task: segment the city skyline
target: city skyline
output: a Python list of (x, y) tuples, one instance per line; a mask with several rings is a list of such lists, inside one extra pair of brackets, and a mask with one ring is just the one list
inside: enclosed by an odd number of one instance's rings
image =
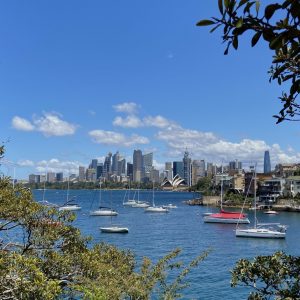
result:
[(180, 161), (187, 149), (192, 159), (221, 164), (237, 159), (244, 163), (257, 163), (259, 168), (263, 170), (264, 152), (269, 150), (272, 166), (281, 163), (296, 163), (300, 161), (299, 126), (297, 122), (285, 122), (277, 126), (272, 116), (278, 112), (281, 88), (269, 83), (267, 73), (271, 60), (269, 49), (259, 43), (255, 49), (251, 49), (250, 42), (240, 40), (239, 53), (232, 50), (229, 56), (223, 56), (224, 47), (220, 39), (221, 32), (210, 34), (208, 29), (195, 27), (196, 22), (218, 13), (217, 3), (206, 1), (201, 2), (192, 0), (187, 3), (168, 0), (164, 2), (141, 3), (134, 1), (123, 3), (92, 1), (87, 6), (78, 1), (62, 1), (20, 3), (4, 2), (0, 4), (0, 38), (2, 42), (0, 49), (0, 97), (2, 106), (0, 112), (1, 138), (6, 148), (5, 158), (0, 170), (5, 175), (14, 176), (14, 166), (17, 180), (27, 178), (28, 174), (48, 170), (65, 171), (89, 164), (94, 157), (103, 161), (108, 152), (120, 152), (128, 162), (132, 156), (133, 149), (141, 149), (143, 153), (153, 153), (153, 165), (161, 171), (166, 161)]

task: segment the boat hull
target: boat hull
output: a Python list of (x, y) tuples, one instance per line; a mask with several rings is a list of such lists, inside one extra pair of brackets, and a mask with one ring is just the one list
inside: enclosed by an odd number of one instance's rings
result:
[(112, 226), (110, 227), (104, 227), (100, 228), (101, 232), (106, 233), (127, 233), (129, 232), (128, 228), (124, 227)]
[(63, 207), (59, 207), (58, 210), (61, 211), (74, 211), (81, 210), (81, 207), (77, 206), (61, 206)]
[(116, 216), (119, 214), (115, 211), (107, 210), (96, 210), (91, 212), (90, 211), (90, 216)]
[(286, 234), (285, 232), (281, 232), (263, 229), (237, 229), (236, 232), (236, 236), (239, 237), (259, 238), (273, 238), (271, 239), (277, 238), (281, 239), (285, 238)]
[(145, 212), (150, 213), (168, 213), (169, 211), (168, 209), (161, 207), (149, 207), (145, 209)]
[(249, 224), (250, 222), (248, 218), (243, 219), (229, 218), (217, 218), (211, 216), (211, 215), (208, 215), (204, 216), (204, 222), (207, 223), (214, 223), (231, 224)]

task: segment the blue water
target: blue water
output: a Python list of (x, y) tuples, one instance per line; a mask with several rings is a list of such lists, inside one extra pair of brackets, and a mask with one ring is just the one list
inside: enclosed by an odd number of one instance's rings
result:
[[(299, 233), (300, 223), (300, 214), (288, 212), (282, 212), (278, 215), (268, 215), (258, 212), (257, 216), (260, 222), (278, 222), (289, 225), (285, 240), (250, 239), (244, 238), (236, 238), (234, 233), (235, 225), (225, 224), (215, 224), (203, 223), (202, 213), (209, 211), (207, 207), (186, 205), (182, 202), (193, 198), (193, 193), (177, 192), (155, 192), (155, 205), (161, 205), (171, 203), (176, 204), (179, 208), (171, 210), (169, 214), (156, 214), (144, 213), (143, 209), (124, 207), (122, 203), (125, 191), (110, 191), (102, 190), (102, 206), (111, 206), (118, 211), (119, 215), (113, 218), (113, 222), (129, 228), (129, 234), (109, 234), (101, 233), (99, 228), (110, 224), (111, 217), (89, 217), (89, 211), (98, 208), (99, 190), (70, 190), (70, 196), (76, 196), (76, 202), (82, 206), (82, 210), (77, 212), (77, 219), (73, 224), (80, 228), (83, 234), (92, 236), (95, 242), (106, 242), (118, 246), (119, 248), (133, 250), (139, 263), (144, 255), (156, 261), (167, 253), (178, 247), (182, 249), (181, 259), (187, 263), (204, 251), (211, 249), (210, 254), (202, 263), (187, 276), (191, 286), (183, 291), (184, 299), (246, 299), (250, 291), (246, 288), (230, 288), (230, 281), (231, 277), (230, 271), (234, 266), (236, 261), (241, 258), (252, 258), (258, 255), (268, 255), (278, 250), (282, 250), (289, 254), (300, 255), (300, 237)], [(63, 204), (66, 200), (66, 191), (60, 190), (46, 190), (45, 199), (56, 204)], [(152, 191), (140, 191), (140, 200), (152, 201)], [(37, 201), (42, 200), (43, 190), (34, 190), (34, 196)], [(253, 221), (253, 212), (249, 211), (249, 219)], [(212, 208), (212, 211), (217, 211), (217, 208)]]

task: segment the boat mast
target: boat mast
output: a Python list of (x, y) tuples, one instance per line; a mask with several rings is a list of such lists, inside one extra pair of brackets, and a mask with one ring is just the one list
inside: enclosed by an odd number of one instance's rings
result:
[(221, 195), (221, 200), (220, 201), (221, 203), (220, 208), (221, 206), (221, 212), (223, 209), (222, 205), (223, 201), (223, 172), (221, 175), (221, 192), (219, 193), (221, 193), (220, 197)]
[(254, 214), (254, 227), (255, 229), (257, 228), (257, 224), (256, 209), (257, 211), (256, 202), (256, 167), (255, 165), (254, 172), (254, 203), (255, 207)]

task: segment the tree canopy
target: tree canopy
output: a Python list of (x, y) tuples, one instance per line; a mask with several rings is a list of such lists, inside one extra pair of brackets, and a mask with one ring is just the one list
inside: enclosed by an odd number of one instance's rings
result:
[(272, 255), (264, 256), (258, 256), (251, 261), (247, 259), (242, 259), (238, 261), (235, 267), (232, 271), (232, 278), (231, 285), (234, 287), (238, 286), (251, 287), (255, 292), (251, 292), (248, 299), (264, 300), (269, 299), (300, 299), (300, 257), (291, 256), (279, 251)]
[(223, 32), (222, 39), (226, 46), (224, 54), (227, 55), (231, 47), (237, 50), (239, 45), (239, 37), (248, 32), (254, 32), (251, 41), (252, 48), (261, 40), (265, 41), (273, 52), (273, 60), (269, 72), (271, 81), (275, 80), (280, 85), (285, 82), (289, 88), (288, 92), (284, 90), (279, 98), (282, 104), (282, 108), (275, 117), (279, 123), (285, 120), (300, 120), (300, 105), (297, 100), (300, 90), (300, 0), (286, 0), (279, 3), (271, 3), (262, 9), (261, 6), (261, 1), (243, 0), (238, 1), (234, 0), (218, 0), (218, 6), (221, 16), (199, 21), (196, 26), (214, 26), (209, 32), (213, 32), (218, 28), (222, 28)]
[[(54, 208), (43, 206), (33, 200), (31, 190), (20, 184), (12, 185), (11, 179), (0, 175), (0, 299), (55, 299), (59, 298), (70, 299), (150, 299), (154, 292), (160, 299), (175, 299), (180, 297), (182, 289), (188, 286), (185, 279), (191, 269), (197, 266), (206, 256), (208, 252), (203, 253), (193, 260), (186, 266), (179, 259), (180, 250), (176, 249), (162, 258), (156, 263), (145, 257), (140, 265), (137, 265), (134, 254), (129, 250), (122, 250), (106, 243), (92, 244), (91, 238), (82, 236), (79, 229), (71, 225), (75, 218), (75, 214), (68, 212), (61, 212)], [(4, 148), (0, 145), (0, 158), (4, 153)], [(173, 281), (169, 279), (170, 272), (175, 279)]]

